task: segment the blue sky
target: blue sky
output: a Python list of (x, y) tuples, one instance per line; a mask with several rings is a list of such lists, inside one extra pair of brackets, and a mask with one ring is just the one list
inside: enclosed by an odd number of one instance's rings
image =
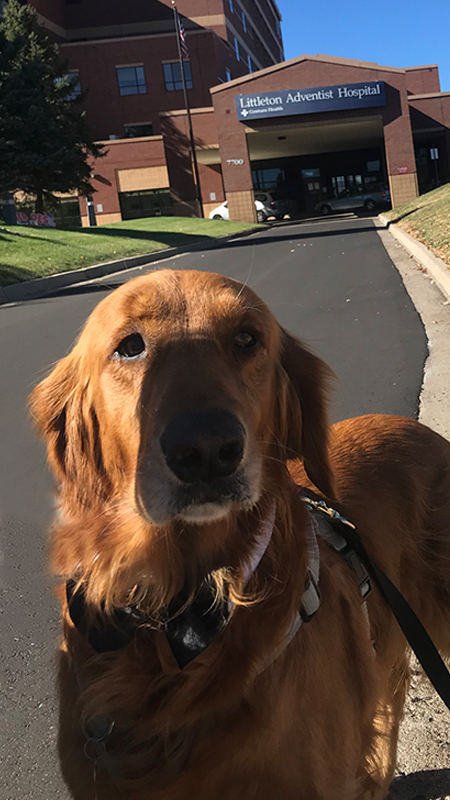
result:
[(321, 54), (371, 61), (394, 67), (414, 66), (424, 64), (439, 64), (441, 91), (450, 91), (450, 0), (436, 0), (432, 3), (415, 0), (389, 0), (383, 4), (361, 0), (345, 0), (341, 3), (334, 0), (276, 0), (282, 15), (282, 29), (286, 60), (304, 54)]

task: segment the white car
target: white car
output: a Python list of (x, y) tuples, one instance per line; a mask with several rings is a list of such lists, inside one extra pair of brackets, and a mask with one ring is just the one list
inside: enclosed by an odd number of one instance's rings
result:
[[(209, 215), (209, 219), (224, 220), (229, 220), (229, 213), (227, 200), (219, 206), (212, 211)], [(257, 215), (257, 219), (259, 223), (264, 222), (267, 218), (267, 212), (262, 202), (255, 200), (255, 204)]]

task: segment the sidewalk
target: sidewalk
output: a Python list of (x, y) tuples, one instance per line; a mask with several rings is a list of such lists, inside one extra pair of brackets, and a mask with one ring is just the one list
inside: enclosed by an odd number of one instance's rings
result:
[[(417, 241), (381, 217), (377, 231), (390, 258), (400, 274), (406, 289), (423, 323), (428, 341), (428, 352), (420, 395), (419, 420), (450, 440), (450, 269)], [(389, 800), (450, 800), (450, 756), (449, 715), (443, 703), (423, 674), (417, 662), (413, 662), (411, 688), (406, 702), (405, 715), (400, 731), (396, 779), (391, 786)]]
[(442, 260), (429, 251), (426, 246), (412, 237), (380, 213), (378, 218), (382, 225), (388, 228), (389, 232), (413, 257), (417, 259), (420, 265), (427, 270), (433, 280), (449, 301), (450, 299), (450, 267)]

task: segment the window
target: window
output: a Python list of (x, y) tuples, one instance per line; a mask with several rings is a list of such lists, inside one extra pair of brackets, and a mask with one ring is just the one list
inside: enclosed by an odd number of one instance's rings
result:
[[(171, 63), (167, 63), (163, 64), (165, 82), (166, 90), (171, 91), (183, 89), (183, 86), (181, 70), (179, 62), (175, 62)], [(183, 68), (185, 81), (187, 89), (192, 89), (193, 85), (190, 62), (183, 62)]]
[(249, 73), (252, 73), (252, 64), (250, 55), (247, 55), (247, 60)]
[(339, 196), (341, 192), (345, 189), (345, 176), (332, 176), (331, 180), (333, 191), (334, 196)]
[(302, 173), (302, 177), (306, 179), (309, 178), (313, 178), (320, 177), (320, 169), (318, 168), (309, 168), (307, 169), (302, 169), (301, 172)]
[(231, 72), (227, 67), (226, 70), (226, 80), (227, 82), (232, 80), (232, 76)]
[(128, 95), (143, 94), (147, 93), (144, 69), (144, 66), (131, 66), (129, 67), (121, 67), (116, 68), (120, 95)]
[(125, 138), (132, 138), (148, 136), (153, 136), (153, 127), (151, 123), (142, 123), (144, 124), (128, 125), (124, 125), (125, 134)]
[(145, 217), (168, 216), (173, 215), (172, 201), (170, 194), (170, 189), (162, 188), (161, 189), (134, 191), (119, 193), (119, 200), (121, 209), (122, 219), (127, 220)]
[(350, 197), (359, 196), (363, 191), (363, 187), (361, 186), (354, 186), (348, 190), (348, 194)]
[(247, 31), (246, 19), (244, 11), (242, 11), (242, 23), (244, 32), (248, 32)]
[(240, 58), (239, 53), (239, 46), (236, 37), (234, 37), (234, 43), (236, 55), (237, 60), (241, 59)]
[(252, 176), (254, 189), (255, 191), (262, 190), (270, 190), (282, 184), (285, 180), (285, 174), (284, 170), (277, 168), (266, 168), (268, 169), (252, 170)]
[(229, 4), (230, 10), (233, 14), (234, 12), (233, 0), (229, 0)]
[[(71, 82), (71, 87), (68, 89), (66, 97), (67, 100), (73, 100), (80, 96), (82, 92), (81, 87), (79, 75), (78, 71), (73, 71), (64, 75), (63, 78)], [(61, 82), (58, 79), (56, 82), (57, 83)]]
[(370, 161), (366, 163), (366, 168), (367, 172), (376, 172), (380, 171), (380, 160), (373, 160), (375, 161)]
[[(351, 175), (331, 177), (331, 180), (334, 196), (344, 196), (344, 190), (352, 190), (362, 186), (363, 182), (361, 174), (349, 174)], [(374, 176), (372, 180), (376, 180)]]

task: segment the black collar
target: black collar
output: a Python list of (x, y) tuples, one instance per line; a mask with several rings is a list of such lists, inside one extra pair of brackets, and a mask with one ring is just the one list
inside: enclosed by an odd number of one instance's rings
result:
[[(162, 616), (161, 624), (158, 629), (162, 628), (178, 665), (182, 669), (204, 651), (224, 629), (228, 621), (232, 605), (226, 596), (221, 602), (217, 601), (213, 578), (207, 575), (192, 599), (188, 590), (182, 590), (170, 603)], [(122, 649), (133, 640), (138, 629), (150, 623), (148, 616), (136, 604), (114, 609), (107, 615), (102, 607), (94, 618), (89, 619), (85, 590), (84, 586), (71, 579), (66, 582), (66, 593), (70, 617), (75, 627), (97, 653), (113, 652)], [(320, 597), (317, 587), (319, 575), (319, 552), (315, 534), (311, 527), (308, 545), (309, 569), (301, 608), (296, 616), (287, 640), (296, 632), (303, 621), (309, 621), (315, 614), (320, 604)], [(255, 548), (245, 569), (244, 586), (256, 570), (269, 544), (274, 525), (276, 503), (272, 503), (266, 517), (262, 520)]]
[[(181, 591), (170, 603), (164, 615), (163, 627), (168, 643), (181, 670), (206, 649), (225, 627), (229, 616), (229, 606), (227, 602), (217, 602), (212, 581), (207, 578), (203, 582), (190, 603), (189, 594), (186, 590)], [(146, 615), (135, 605), (114, 609), (109, 615), (98, 613), (94, 619), (88, 622), (86, 595), (82, 584), (78, 586), (74, 580), (68, 580), (66, 584), (66, 593), (70, 617), (76, 628), (97, 653), (113, 652), (122, 649), (133, 640), (138, 629), (148, 621)]]
[[(217, 601), (214, 582), (208, 575), (196, 591), (193, 599), (187, 590), (183, 590), (172, 600), (162, 616), (161, 625), (180, 669), (186, 666), (209, 646), (226, 626), (232, 605), (226, 596), (221, 602)], [(110, 614), (105, 614), (103, 606), (93, 620), (88, 618), (85, 587), (70, 579), (66, 582), (66, 591), (69, 613), (73, 624), (96, 652), (101, 653), (117, 651), (126, 646), (134, 637), (139, 627), (149, 624), (148, 616), (136, 605), (113, 609)], [(276, 504), (273, 500), (265, 517), (261, 520), (256, 540), (256, 544), (244, 572), (244, 586), (257, 568), (270, 542), (274, 526)]]

